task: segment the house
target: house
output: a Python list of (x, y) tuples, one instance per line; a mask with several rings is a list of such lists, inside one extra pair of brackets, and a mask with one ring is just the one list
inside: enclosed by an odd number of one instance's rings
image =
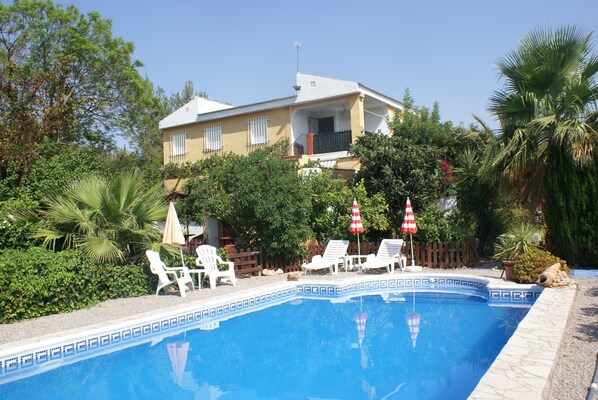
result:
[[(164, 164), (194, 162), (215, 154), (231, 152), (242, 155), (247, 154), (255, 148), (287, 139), (290, 145), (286, 155), (304, 164), (308, 160), (319, 161), (322, 167), (353, 172), (359, 169), (359, 162), (348, 154), (349, 145), (365, 132), (380, 132), (388, 134), (387, 119), (391, 117), (395, 110), (403, 110), (400, 102), (356, 82), (346, 81), (305, 74), (297, 73), (294, 95), (287, 97), (241, 106), (237, 106), (205, 98), (197, 97), (159, 122), (159, 126), (163, 133), (163, 144)], [(173, 179), (165, 181), (167, 189), (172, 190), (179, 180)]]

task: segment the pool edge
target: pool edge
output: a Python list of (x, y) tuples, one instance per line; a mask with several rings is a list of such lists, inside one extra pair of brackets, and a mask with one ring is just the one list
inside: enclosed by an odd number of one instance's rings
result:
[(514, 400), (547, 399), (550, 388), (550, 380), (554, 371), (572, 306), (577, 292), (572, 288), (560, 288), (558, 289), (545, 289), (536, 301), (530, 310), (482, 378), (470, 396), (470, 400), (497, 400), (510, 399)]

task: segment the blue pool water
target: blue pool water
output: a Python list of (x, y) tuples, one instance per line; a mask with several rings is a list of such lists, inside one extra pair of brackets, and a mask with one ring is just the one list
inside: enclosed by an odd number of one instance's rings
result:
[(0, 385), (0, 399), (340, 399), (464, 399), (469, 396), (529, 308), (491, 307), (482, 299), (455, 294), (405, 293), (394, 295), (373, 295), (354, 298), (343, 303), (318, 300), (296, 300), (239, 317), (195, 328), (152, 344), (148, 343), (78, 362), (15, 381)]

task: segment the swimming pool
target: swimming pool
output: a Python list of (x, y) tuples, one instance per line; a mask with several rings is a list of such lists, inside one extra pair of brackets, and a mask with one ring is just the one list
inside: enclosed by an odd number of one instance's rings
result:
[[(375, 388), (379, 398), (398, 389), (403, 393), (409, 393), (410, 384), (398, 380), (408, 378), (413, 388), (415, 380), (412, 375), (411, 369), (403, 370), (399, 367), (395, 366), (385, 369), (402, 372), (401, 376), (397, 377), (395, 386), (391, 379), (387, 382), (379, 382), (372, 378), (365, 377), (366, 373), (375, 376), (380, 375), (372, 372), (374, 366), (380, 366), (389, 365), (387, 349), (398, 346), (403, 351), (409, 351), (413, 353), (397, 354), (392, 360), (399, 359), (403, 362), (408, 356), (412, 357), (433, 354), (438, 350), (442, 355), (447, 351), (443, 344), (456, 335), (452, 334), (440, 341), (430, 339), (430, 333), (437, 330), (436, 328), (423, 331), (424, 326), (430, 325), (434, 320), (433, 315), (441, 315), (435, 319), (441, 323), (447, 323), (446, 314), (439, 313), (439, 305), (437, 300), (429, 310), (422, 302), (420, 310), (419, 297), (423, 300), (427, 296), (426, 291), (433, 290), (453, 292), (461, 292), (484, 299), (483, 304), (487, 299), (489, 304), (494, 305), (503, 304), (505, 299), (520, 304), (531, 304), (527, 300), (537, 297), (533, 290), (521, 291), (521, 288), (510, 290), (500, 290), (497, 294), (482, 280), (471, 278), (464, 279), (452, 277), (444, 279), (443, 277), (428, 278), (424, 277), (415, 278), (387, 277), (365, 280), (359, 280), (342, 284), (333, 285), (316, 283), (287, 284), (281, 285), (282, 289), (235, 299), (223, 304), (214, 305), (206, 304), (204, 309), (183, 310), (177, 315), (173, 315), (168, 319), (164, 319), (164, 316), (154, 316), (154, 322), (144, 321), (138, 322), (133, 328), (122, 326), (107, 335), (93, 336), (87, 341), (79, 339), (70, 343), (55, 347), (33, 353), (23, 355), (18, 358), (11, 357), (2, 359), (3, 376), (10, 379), (15, 379), (26, 371), (30, 374), (39, 372), (33, 370), (41, 368), (49, 369), (57, 365), (69, 362), (69, 354), (77, 358), (84, 358), (86, 351), (92, 353), (113, 351), (112, 347), (121, 347), (130, 340), (137, 341), (141, 338), (147, 343), (141, 347), (146, 347), (161, 354), (156, 360), (160, 360), (158, 370), (167, 370), (170, 375), (174, 374), (168, 351), (163, 347), (170, 343), (185, 343), (190, 336), (203, 335), (200, 339), (201, 345), (191, 345), (191, 340), (187, 351), (188, 355), (185, 371), (193, 373), (192, 355), (200, 349), (209, 348), (213, 345), (217, 347), (218, 342), (229, 341), (233, 339), (218, 340), (208, 347), (210, 335), (226, 333), (227, 327), (234, 325), (245, 319), (257, 318), (261, 313), (251, 313), (242, 318), (236, 318), (219, 323), (220, 328), (210, 331), (199, 330), (196, 328), (208, 329), (217, 325), (216, 320), (246, 313), (245, 309), (257, 309), (276, 304), (285, 303), (274, 308), (271, 310), (280, 310), (286, 307), (293, 310), (292, 315), (303, 314), (302, 321), (315, 319), (307, 315), (305, 310), (299, 314), (299, 310), (310, 302), (310, 297), (324, 298), (341, 304), (333, 304), (329, 301), (321, 303), (330, 306), (336, 306), (345, 307), (343, 312), (333, 312), (332, 315), (338, 315), (339, 319), (324, 336), (327, 340), (316, 340), (316, 343), (323, 342), (333, 344), (334, 354), (321, 349), (315, 353), (325, 355), (324, 361), (337, 358), (345, 361), (350, 360), (354, 361), (345, 365), (351, 365), (352, 372), (348, 366), (345, 373), (345, 367), (329, 368), (336, 371), (326, 381), (326, 385), (321, 382), (316, 386), (325, 387), (332, 387), (332, 382), (341, 382), (341, 387), (351, 387), (350, 393), (356, 397), (337, 396), (336, 398), (368, 398), (366, 393), (372, 393), (372, 388)], [(373, 296), (378, 300), (372, 300), (368, 297), (364, 297), (364, 301), (357, 302), (367, 315), (364, 334), (361, 345), (358, 339), (357, 324), (354, 317), (360, 312), (355, 312), (355, 294), (366, 294), (377, 291), (386, 292), (387, 300), (392, 299), (388, 297), (398, 286), (403, 294), (395, 296), (392, 306), (398, 310), (412, 304), (410, 293), (406, 288), (411, 287), (424, 292), (415, 295), (417, 308), (408, 312), (404, 309), (395, 312), (399, 315), (405, 311), (404, 315), (395, 318), (394, 322), (401, 321), (398, 325), (399, 332), (390, 335), (388, 330), (379, 327), (379, 318), (376, 311), (372, 307), (384, 309), (391, 306), (383, 301), (383, 297), (379, 295)], [(303, 371), (304, 368), (287, 367), (284, 372), (273, 373), (272, 368), (262, 367), (259, 375), (253, 368), (254, 374), (247, 372), (242, 374), (238, 373), (235, 380), (239, 385), (243, 376), (248, 376), (257, 381), (262, 381), (273, 387), (272, 382), (286, 382), (284, 387), (293, 387), (304, 378), (304, 374), (294, 375), (288, 371)], [(248, 342), (252, 344), (253, 348), (264, 350), (272, 337), (281, 336), (263, 331), (259, 340), (244, 340), (243, 343)], [(211, 355), (225, 359), (230, 359), (230, 357), (222, 357), (227, 348), (238, 349), (238, 346), (221, 345), (217, 349), (200, 356), (205, 360)], [(209, 391), (219, 390), (227, 385), (216, 382), (203, 381), (206, 385), (199, 386)], [(414, 314), (419, 314), (420, 329), (416, 339), (415, 348), (412, 344), (413, 329), (416, 324)], [(62, 367), (51, 372), (54, 373), (65, 374), (69, 377), (76, 375), (65, 372), (70, 367)], [(172, 383), (173, 376), (161, 376), (161, 386)], [(72, 368), (79, 368), (89, 362), (97, 362), (95, 358), (75, 363)], [(139, 351), (132, 347), (117, 353), (113, 353), (108, 357), (121, 357), (116, 354)], [(141, 380), (137, 378), (129, 378), (123, 381), (130, 386), (136, 386), (135, 382)], [(96, 368), (81, 367), (86, 371), (102, 371), (111, 369), (106, 367)], [(288, 343), (288, 334), (286, 344), (294, 350), (304, 340), (296, 340), (293, 345)], [(488, 313), (493, 313), (506, 309), (502, 307), (490, 307), (484, 306), (489, 309)], [(308, 331), (326, 332), (325, 326), (317, 329), (311, 324)], [(231, 390), (225, 398), (267, 398), (269, 397), (234, 397)], [(206, 368), (200, 368), (202, 372), (191, 374), (201, 380)], [(191, 327), (194, 323), (192, 331), (185, 333), (176, 333), (182, 331), (183, 326)], [(462, 371), (459, 378), (452, 382), (462, 381), (464, 376), (469, 377), (469, 373)], [(258, 327), (271, 324), (258, 323), (254, 321), (249, 325)], [(458, 338), (464, 337), (465, 342), (476, 342), (475, 338), (465, 340), (465, 335), (459, 333)], [(279, 354), (279, 351), (271, 350), (267, 352), (261, 351), (260, 354)], [(428, 367), (442, 364), (436, 361), (430, 364), (422, 363), (429, 366), (424, 370), (432, 370)], [(481, 329), (465, 329), (465, 331), (476, 333), (481, 332)], [(294, 380), (289, 381), (281, 378), (288, 375), (294, 376)], [(151, 347), (151, 342), (164, 338), (161, 342)], [(0, 390), (7, 390), (12, 385), (4, 384)], [(409, 358), (411, 364), (415, 365), (418, 358)], [(311, 354), (308, 350), (303, 349), (300, 354), (304, 355)], [(455, 323), (454, 318), (452, 329), (461, 329)], [(402, 336), (402, 345), (396, 345)], [(381, 350), (372, 347), (381, 344)], [(283, 398), (308, 398), (299, 396)], [(302, 305), (294, 305), (301, 299)], [(18, 372), (16, 366), (24, 367)], [(308, 365), (318, 365), (318, 362), (313, 362)], [(138, 366), (138, 373), (144, 369)], [(316, 376), (327, 375), (318, 372)], [(411, 321), (405, 316), (412, 315)], [(35, 379), (41, 379), (42, 375), (38, 375)], [(183, 374), (181, 383), (187, 375)], [(195, 321), (191, 321), (192, 317), (197, 317)], [(309, 334), (305, 334), (300, 337), (305, 338)], [(405, 344), (405, 335), (407, 335), (407, 344)], [(312, 344), (309, 348), (318, 348)], [(289, 357), (278, 357), (282, 359), (289, 359)], [(270, 398), (282, 398), (274, 395)], [(473, 363), (480, 370), (478, 363)], [(75, 379), (75, 384), (82, 379)], [(226, 375), (226, 373), (222, 373), (215, 376)], [(310, 306), (306, 309), (316, 309)], [(77, 356), (80, 350), (82, 356)], [(149, 371), (157, 370), (152, 367)], [(390, 343), (388, 337), (393, 338)], [(339, 381), (338, 377), (345, 377)], [(244, 392), (243, 396), (250, 396)], [(90, 379), (88, 374), (85, 380)], [(124, 357), (130, 359), (131, 355)], [(487, 351), (486, 346), (482, 351)], [(235, 336), (229, 334), (229, 338)], [(367, 358), (369, 362), (363, 362)], [(28, 372), (28, 366), (32, 366)], [(138, 360), (134, 355), (133, 359)], [(297, 326), (302, 326), (298, 322)], [(168, 322), (171, 326), (167, 327)], [(156, 363), (155, 359), (152, 363)], [(367, 392), (365, 388), (369, 388)]]
[[(380, 295), (360, 296), (339, 302), (305, 299), (297, 299), (223, 322), (212, 321), (171, 337), (158, 337), (152, 342), (81, 361), (0, 386), (0, 398), (38, 398), (41, 392), (45, 398), (110, 398), (142, 399), (159, 398), (285, 399), (329, 398), (344, 399), (402, 398), (439, 399), (463, 399), (469, 395), (527, 311), (526, 307), (490, 307), (484, 299), (468, 295), (426, 292), (388, 292)], [(67, 396), (63, 388), (70, 388)]]

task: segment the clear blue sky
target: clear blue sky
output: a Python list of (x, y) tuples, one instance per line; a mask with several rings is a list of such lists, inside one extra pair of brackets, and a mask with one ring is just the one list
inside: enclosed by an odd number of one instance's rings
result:
[(147, 0), (65, 0), (58, 3), (75, 5), (84, 12), (97, 11), (104, 17), (113, 21), (113, 34), (135, 44), (135, 57), (144, 63), (143, 74), (169, 94), (181, 90), (186, 79), (193, 81), (196, 90), (205, 91), (210, 98), (240, 105), (292, 95), (296, 66), (295, 41), (301, 41), (299, 69), (305, 73), (359, 82), (377, 91), (400, 100), (408, 87), (417, 105), (431, 107), (434, 101), (439, 102), (442, 119), (467, 124), (474, 121), (470, 114), (477, 114), (493, 126), (497, 125), (487, 111), (488, 100), (493, 91), (500, 87), (495, 61), (517, 47), (520, 40), (530, 29), (537, 27), (558, 27), (572, 22), (593, 33), (594, 50), (598, 52), (598, 0), (530, 0), (472, 1), (334, 0), (287, 1), (283, 0), (189, 0), (185, 1)]

